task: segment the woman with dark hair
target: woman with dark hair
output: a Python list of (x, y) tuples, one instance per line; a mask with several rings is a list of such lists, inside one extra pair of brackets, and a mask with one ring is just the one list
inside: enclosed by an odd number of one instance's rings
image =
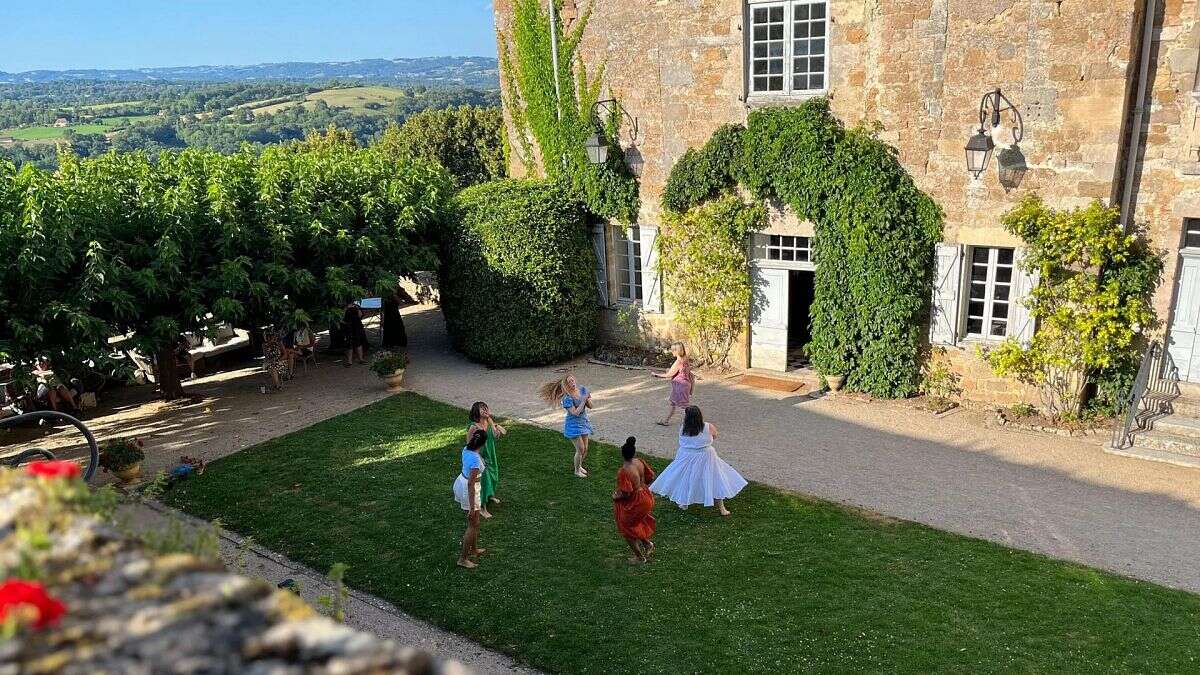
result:
[(383, 298), (381, 323), (382, 335), (382, 347), (387, 348), (407, 348), (408, 342), (406, 331), (400, 309), (403, 302), (402, 292), (398, 287), (388, 296)]
[(365, 363), (365, 352), (367, 345), (367, 337), (365, 328), (362, 321), (362, 315), (360, 307), (355, 303), (349, 303), (345, 309), (341, 326), (346, 352), (346, 359), (345, 366), (348, 367), (353, 364), (356, 356), (359, 363)]
[(468, 569), (476, 567), (477, 563), (471, 558), (478, 558), (485, 550), (477, 547), (479, 529), (481, 502), (480, 497), (481, 489), (480, 482), (486, 466), (479, 452), (487, 440), (487, 434), (481, 430), (476, 430), (470, 437), (461, 454), (461, 470), (453, 485), (453, 493), (456, 500), (467, 514), (467, 528), (462, 540), (460, 555), (457, 565)]
[(642, 460), (636, 457), (636, 438), (630, 436), (621, 449), (624, 463), (617, 473), (617, 486), (613, 494), (614, 514), (618, 530), (625, 539), (633, 553), (630, 559), (631, 564), (646, 563), (655, 547), (651, 539), (656, 529), (656, 521), (652, 514), (655, 500), (647, 486), (656, 479), (653, 470)]
[(691, 504), (715, 505), (722, 516), (731, 515), (724, 505), (724, 500), (736, 496), (748, 483), (740, 474), (718, 456), (712, 444), (718, 434), (716, 427), (710, 423), (705, 423), (700, 409), (696, 406), (688, 406), (685, 410), (676, 457), (652, 484), (651, 490), (655, 493), (666, 497), (685, 509)]
[(485, 470), (482, 476), (481, 497), (481, 515), (484, 519), (492, 517), (488, 509), (488, 503), (500, 504), (500, 500), (495, 496), (499, 478), (499, 465), (495, 442), (496, 436), (505, 436), (506, 430), (492, 419), (488, 405), (483, 402), (475, 402), (470, 409), (469, 416), (471, 423), (466, 432), (468, 441), (476, 431), (482, 431), (486, 433), (486, 441), (480, 453), (485, 463)]

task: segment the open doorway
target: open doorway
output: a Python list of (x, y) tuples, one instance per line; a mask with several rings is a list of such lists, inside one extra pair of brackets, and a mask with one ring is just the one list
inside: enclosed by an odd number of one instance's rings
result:
[(807, 348), (811, 340), (811, 323), (810, 318), (815, 288), (813, 271), (803, 270), (788, 270), (787, 357), (787, 370), (794, 370), (808, 367), (809, 361)]

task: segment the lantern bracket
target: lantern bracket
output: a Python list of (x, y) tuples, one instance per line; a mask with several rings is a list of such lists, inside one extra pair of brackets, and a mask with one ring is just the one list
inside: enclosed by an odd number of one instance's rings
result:
[(994, 90), (984, 94), (980, 101), (979, 114), (979, 121), (981, 130), (989, 130), (993, 137), (996, 130), (1000, 127), (1003, 113), (1008, 112), (1011, 119), (1012, 144), (1019, 144), (1023, 137), (1023, 120), (1019, 111), (1003, 93), (999, 87)]
[[(629, 122), (628, 133), (629, 142), (634, 144), (638, 140), (639, 134), (639, 124), (637, 118), (629, 114), (621, 104), (613, 98), (596, 101), (593, 105), (591, 112), (593, 120), (596, 124), (602, 128), (605, 117), (611, 116), (614, 112), (620, 115)], [(600, 116), (602, 112), (604, 117)]]

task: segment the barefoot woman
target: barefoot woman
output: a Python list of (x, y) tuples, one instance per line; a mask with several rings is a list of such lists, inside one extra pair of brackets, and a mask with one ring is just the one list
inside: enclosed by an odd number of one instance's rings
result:
[(655, 377), (669, 380), (671, 384), (671, 391), (668, 403), (669, 407), (667, 415), (663, 420), (656, 422), (659, 426), (668, 426), (677, 409), (685, 409), (690, 403), (690, 398), (694, 382), (691, 366), (684, 343), (676, 342), (671, 345), (671, 352), (675, 357), (675, 361), (669, 370), (664, 373), (651, 373)]
[(541, 396), (549, 405), (560, 403), (565, 412), (563, 434), (575, 447), (574, 462), (574, 474), (582, 479), (589, 474), (583, 465), (588, 453), (589, 438), (592, 433), (592, 428), (586, 410), (592, 408), (591, 395), (586, 387), (579, 386), (574, 374), (568, 374), (564, 378), (544, 384), (539, 392)]
[(655, 500), (647, 486), (656, 478), (654, 472), (644, 461), (636, 457), (636, 439), (630, 436), (621, 449), (624, 462), (617, 474), (617, 487), (613, 494), (614, 515), (619, 532), (624, 537), (633, 553), (629, 561), (634, 564), (647, 561), (655, 546), (651, 540), (656, 527), (656, 521), (652, 514)]
[(499, 478), (499, 464), (496, 449), (496, 437), (506, 435), (506, 430), (492, 419), (489, 408), (485, 402), (477, 402), (472, 405), (469, 415), (471, 423), (467, 430), (466, 435), (468, 442), (475, 431), (484, 431), (487, 436), (485, 444), (480, 451), (485, 467), (481, 481), (481, 496), (480, 515), (484, 518), (492, 518), (488, 508), (489, 504), (500, 504), (500, 500), (495, 496)]
[(487, 441), (487, 434), (481, 430), (476, 430), (471, 436), (461, 454), (461, 470), (453, 486), (453, 492), (455, 499), (467, 514), (467, 528), (462, 540), (460, 556), (457, 562), (458, 566), (470, 569), (476, 567), (477, 563), (472, 558), (476, 559), (485, 551), (477, 546), (479, 530), (481, 501), (480, 496), (481, 477), (486, 468), (479, 451)]

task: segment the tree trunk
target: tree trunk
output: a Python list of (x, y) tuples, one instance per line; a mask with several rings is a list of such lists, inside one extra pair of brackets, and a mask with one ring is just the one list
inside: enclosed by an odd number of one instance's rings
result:
[(159, 388), (164, 400), (174, 400), (184, 396), (183, 390), (176, 358), (174, 345), (166, 345), (159, 348), (157, 361), (158, 368)]

